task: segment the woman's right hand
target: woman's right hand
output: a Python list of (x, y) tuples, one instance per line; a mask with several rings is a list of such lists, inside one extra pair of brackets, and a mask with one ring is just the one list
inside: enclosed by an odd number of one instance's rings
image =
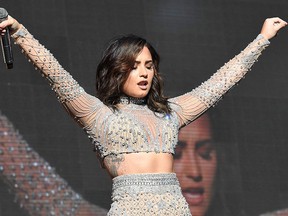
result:
[(283, 20), (278, 17), (274, 17), (272, 18), (267, 18), (264, 23), (261, 30), (260, 34), (262, 34), (265, 38), (269, 40), (276, 36), (278, 31), (284, 27), (287, 26), (287, 22)]
[(9, 29), (11, 34), (15, 33), (21, 26), (17, 20), (10, 16), (8, 16), (8, 18), (0, 23), (0, 31), (2, 36), (6, 30), (5, 30), (7, 26)]

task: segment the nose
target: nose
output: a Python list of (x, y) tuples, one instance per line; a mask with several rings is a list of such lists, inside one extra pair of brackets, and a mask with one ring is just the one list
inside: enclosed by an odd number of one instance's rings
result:
[(148, 73), (146, 67), (139, 67), (139, 76), (142, 77), (147, 78), (148, 77)]
[(199, 163), (195, 157), (196, 156), (193, 156), (189, 158), (189, 162), (186, 163), (186, 169), (185, 174), (187, 178), (191, 179), (196, 182), (198, 182), (202, 181), (202, 177), (201, 168)]

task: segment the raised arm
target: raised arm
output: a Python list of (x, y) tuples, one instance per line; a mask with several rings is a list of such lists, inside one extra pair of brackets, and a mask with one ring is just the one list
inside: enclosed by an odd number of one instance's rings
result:
[(7, 118), (0, 113), (0, 177), (6, 183), (10, 190), (15, 194), (17, 202), (31, 215), (92, 215), (103, 216), (108, 212), (104, 209), (94, 205), (85, 200), (69, 186), (67, 182), (57, 174), (53, 168), (36, 152), (31, 148), (28, 144), (14, 128)]
[(178, 97), (171, 99), (172, 105), (180, 120), (180, 127), (188, 124), (203, 113), (212, 106), (228, 91), (243, 78), (257, 60), (261, 53), (270, 43), (268, 40), (274, 37), (281, 28), (287, 25), (287, 23), (279, 18), (269, 18), (264, 23), (261, 32), (256, 39), (247, 46), (243, 51), (228, 62), (223, 66), (206, 81), (190, 92)]
[(9, 15), (8, 19), (0, 23), (0, 31), (3, 32), (5, 27), (9, 27), (15, 42), (19, 45), (23, 52), (33, 64), (35, 68), (41, 70), (42, 76), (46, 78), (51, 86), (53, 91), (55, 91), (58, 99), (66, 109), (71, 116), (82, 126), (88, 126), (95, 117), (96, 113), (101, 109), (102, 112), (108, 111), (108, 108), (104, 106), (102, 102), (96, 98), (86, 93), (72, 77), (59, 63), (49, 51), (33, 37), (24, 26), (20, 24), (13, 18)]

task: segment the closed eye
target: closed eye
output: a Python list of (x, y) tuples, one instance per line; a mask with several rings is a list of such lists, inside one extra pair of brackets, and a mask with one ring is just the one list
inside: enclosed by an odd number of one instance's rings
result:
[(182, 152), (187, 145), (187, 143), (179, 140), (176, 147), (174, 157), (175, 160), (180, 159), (181, 159), (182, 155)]
[[(152, 60), (147, 60), (147, 62), (146, 60), (144, 64), (145, 66), (148, 70), (153, 70), (154, 69), (154, 65)], [(135, 61), (134, 65), (132, 69), (135, 70), (137, 69), (138, 65), (142, 64), (141, 63), (140, 61)]]
[(215, 147), (212, 141), (213, 140), (205, 140), (198, 142), (196, 145), (196, 151), (199, 156), (205, 160), (211, 160), (212, 156), (215, 152)]
[(153, 70), (154, 68), (154, 66), (152, 64), (151, 66), (147, 66), (145, 67), (149, 70)]

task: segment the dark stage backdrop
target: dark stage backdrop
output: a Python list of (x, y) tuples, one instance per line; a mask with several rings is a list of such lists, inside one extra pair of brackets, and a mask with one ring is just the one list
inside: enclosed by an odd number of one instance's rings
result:
[[(0, 5), (27, 27), (31, 33), (45, 45), (88, 93), (94, 94), (94, 83), (95, 71), (103, 50), (110, 39), (119, 34), (133, 33), (147, 38), (156, 48), (162, 58), (160, 68), (164, 77), (166, 95), (173, 97), (189, 91), (211, 76), (224, 63), (237, 54), (258, 35), (263, 22), (267, 17), (278, 16), (287, 20), (288, 0), (282, 0), (198, 0), (147, 0), (123, 0), (119, 1), (113, 0), (86, 1), (80, 0), (27, 0), (23, 1), (3, 0)], [(227, 163), (223, 165), (225, 171), (222, 179), (225, 183), (221, 191), (226, 198), (225, 207), (249, 215), (255, 215), (277, 209), (288, 207), (288, 132), (288, 96), (287, 74), (288, 36), (286, 29), (271, 41), (271, 46), (264, 52), (259, 61), (240, 84), (228, 93), (217, 105), (218, 133), (223, 140)], [(111, 181), (99, 164), (88, 139), (83, 132), (64, 111), (46, 82), (20, 52), (17, 46), (13, 46), (15, 61), (14, 70), (7, 70), (4, 64), (0, 64), (0, 111), (10, 120), (30, 146), (49, 162), (71, 187), (92, 203), (107, 209), (110, 205)], [(9, 193), (7, 185), (0, 182), (0, 215), (28, 215), (14, 200), (14, 194)]]

